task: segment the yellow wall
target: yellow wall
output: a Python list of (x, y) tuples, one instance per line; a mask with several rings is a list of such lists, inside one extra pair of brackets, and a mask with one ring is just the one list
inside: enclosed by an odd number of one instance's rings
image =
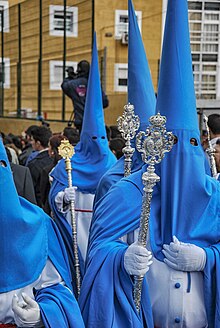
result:
[[(11, 85), (10, 89), (5, 89), (4, 95), (5, 99), (5, 114), (16, 111), (17, 105), (17, 72), (18, 50), (18, 8), (16, 4), (21, 3), (22, 26), (21, 30), (22, 38), (22, 108), (32, 108), (33, 112), (37, 112), (38, 104), (38, 69), (39, 47), (39, 2), (35, 0), (18, 1), (14, 0), (9, 0), (10, 12), (10, 33), (4, 33), (5, 41), (5, 57), (10, 57), (11, 72), (10, 77), (11, 81)], [(103, 54), (103, 49), (107, 48), (107, 78), (106, 89), (110, 102), (110, 106), (105, 111), (105, 117), (107, 125), (115, 125), (118, 116), (122, 114), (124, 106), (127, 100), (127, 94), (122, 92), (114, 92), (114, 63), (127, 63), (127, 56), (128, 49), (127, 45), (122, 45), (120, 40), (116, 40), (114, 36), (115, 32), (115, 10), (127, 10), (127, 1), (123, 0), (97, 0), (95, 3), (95, 28), (97, 35), (97, 43), (100, 56)], [(49, 60), (63, 60), (63, 38), (49, 35), (49, 6), (52, 1), (42, 0), (43, 10), (43, 39), (42, 82), (42, 111), (47, 113), (47, 119), (61, 119), (62, 105), (62, 90), (49, 90)], [(162, 0), (132, 0), (136, 11), (142, 11), (142, 35), (152, 75), (155, 91), (157, 91), (158, 71), (158, 62), (160, 57), (161, 43)], [(79, 61), (83, 59), (91, 60), (91, 9), (92, 1), (67, 0), (67, 6), (79, 6), (79, 17), (78, 38), (67, 37), (66, 47), (67, 53), (66, 60), (75, 61)], [(68, 120), (72, 111), (72, 103), (66, 96), (66, 114), (65, 119)], [(56, 4), (63, 5), (63, 0), (55, 0), (51, 3), (56, 6)], [(113, 36), (107, 37), (105, 33), (109, 33)]]

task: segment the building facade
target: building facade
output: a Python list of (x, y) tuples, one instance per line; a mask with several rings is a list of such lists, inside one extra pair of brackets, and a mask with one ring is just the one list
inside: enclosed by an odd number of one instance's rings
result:
[[(0, 1), (0, 8), (3, 12), (0, 16), (0, 43), (1, 55), (0, 64), (1, 68), (0, 105), (0, 115), (5, 116), (22, 116), (33, 117), (42, 116), (50, 120), (68, 120), (72, 111), (72, 102), (62, 94), (60, 85), (65, 75), (65, 69), (69, 66), (75, 67), (81, 59), (91, 60), (91, 50), (93, 30), (97, 32), (97, 39), (102, 85), (110, 100), (110, 105), (105, 111), (106, 124), (115, 126), (117, 118), (123, 111), (123, 107), (127, 101), (128, 33), (128, 14), (127, 1), (121, 0), (68, 0), (64, 1), (58, 0), (48, 1), (26, 0), (22, 1), (10, 0), (8, 1)], [(189, 8), (189, 18), (194, 78), (198, 109), (206, 109), (215, 110), (220, 108), (220, 39), (219, 35), (220, 21), (220, 0), (204, 0), (196, 1), (188, 0)], [(166, 12), (167, 0), (153, 1), (133, 0), (150, 68), (155, 91), (157, 91), (162, 40)]]

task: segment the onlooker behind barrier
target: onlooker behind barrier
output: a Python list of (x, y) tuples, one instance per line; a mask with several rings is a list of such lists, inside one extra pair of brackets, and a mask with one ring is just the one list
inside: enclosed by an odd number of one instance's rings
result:
[[(87, 88), (90, 66), (89, 62), (85, 60), (78, 62), (76, 74), (73, 67), (68, 67), (66, 71), (68, 75), (64, 80), (61, 85), (61, 87), (65, 95), (67, 95), (72, 101), (74, 110), (73, 113), (74, 117), (73, 122), (76, 128), (81, 132), (83, 119)], [(102, 91), (103, 108), (108, 107), (109, 103), (108, 96)]]

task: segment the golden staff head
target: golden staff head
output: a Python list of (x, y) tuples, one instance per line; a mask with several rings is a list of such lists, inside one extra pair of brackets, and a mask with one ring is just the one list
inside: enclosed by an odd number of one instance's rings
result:
[(70, 159), (74, 154), (75, 153), (74, 148), (69, 142), (68, 140), (62, 140), (60, 146), (58, 148), (58, 152), (61, 157), (65, 159)]

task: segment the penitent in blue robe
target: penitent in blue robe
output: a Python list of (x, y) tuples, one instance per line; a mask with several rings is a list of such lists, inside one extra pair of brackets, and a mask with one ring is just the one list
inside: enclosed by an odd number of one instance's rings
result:
[(70, 271), (66, 251), (60, 234), (55, 224), (50, 217), (46, 215), (42, 209), (23, 198), (18, 196), (14, 183), (10, 167), (2, 141), (0, 139), (0, 201), (1, 207), (0, 220), (1, 230), (0, 247), (1, 251), (0, 256), (0, 293), (5, 293), (31, 285), (34, 282), (39, 278), (45, 266), (48, 259), (52, 262), (65, 284), (57, 284), (46, 287), (36, 291), (35, 299), (39, 304), (44, 325), (47, 328), (59, 327), (84, 328), (84, 324), (81, 315), (80, 310), (72, 291), (71, 284)]
[(106, 328), (110, 327), (115, 328), (130, 328), (153, 327), (151, 308), (146, 281), (144, 279), (142, 299), (142, 309), (140, 315), (137, 313), (133, 299), (133, 282), (131, 276), (127, 274), (124, 268), (124, 254), (127, 248), (126, 244), (119, 240), (119, 238), (138, 228), (140, 212), (139, 203), (141, 199), (141, 191), (136, 186), (124, 179), (115, 184), (108, 192), (95, 206), (94, 211), (93, 223), (91, 227), (90, 234), (87, 263), (85, 275), (83, 280), (79, 302), (86, 327), (91, 328)]

